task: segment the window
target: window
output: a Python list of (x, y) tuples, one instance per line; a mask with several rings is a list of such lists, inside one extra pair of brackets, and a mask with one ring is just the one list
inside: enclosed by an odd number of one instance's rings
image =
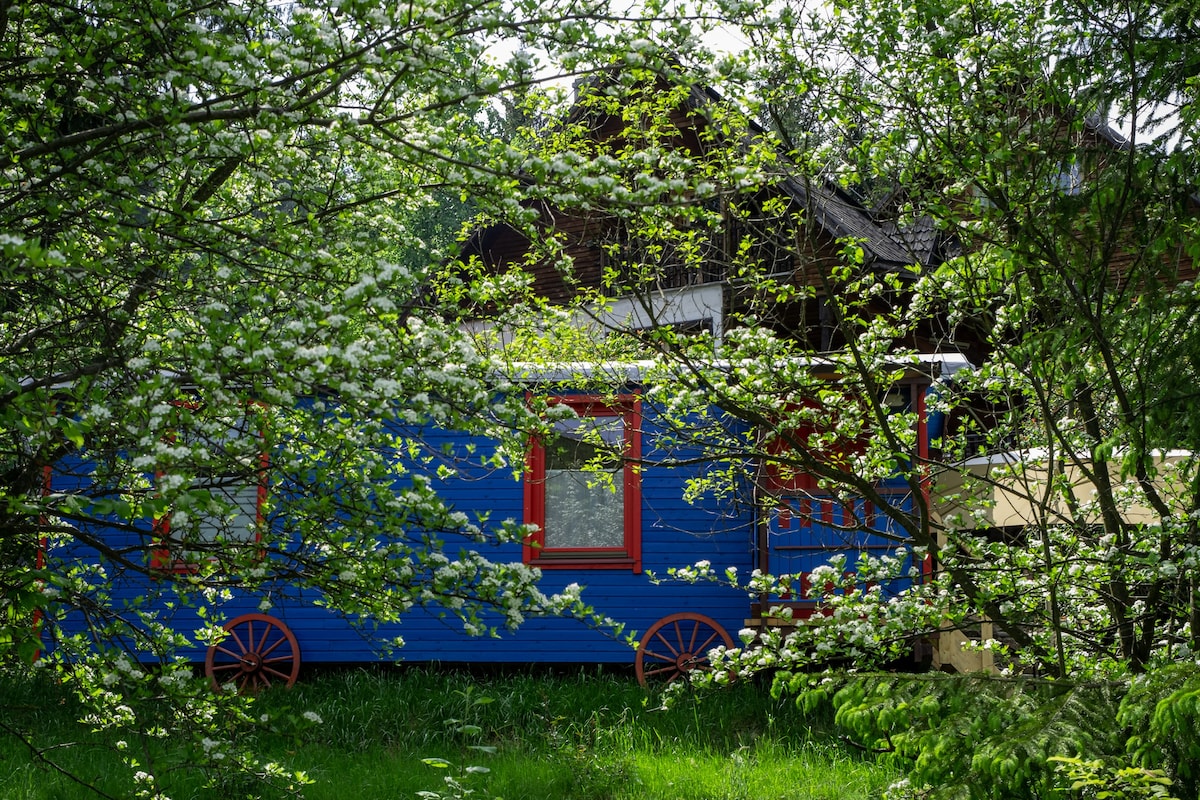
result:
[(641, 570), (640, 406), (634, 398), (623, 398), (613, 404), (596, 397), (565, 397), (556, 402), (569, 406), (577, 417), (554, 422), (554, 434), (531, 444), (525, 484), (525, 521), (539, 528), (527, 541), (524, 550), (524, 562), (546, 569), (579, 567)]
[(610, 231), (596, 243), (599, 249), (599, 265), (607, 288), (618, 288), (622, 292), (639, 291), (651, 286), (660, 290), (679, 289), (723, 281), (727, 274), (723, 232), (679, 227), (673, 235), (653, 238), (632, 234), (623, 226)]
[(1077, 158), (1072, 156), (1061, 161), (1051, 180), (1051, 186), (1059, 195), (1070, 196), (1080, 195), (1082, 189), (1082, 172)]
[[(263, 507), (267, 492), (266, 477), (267, 463), (255, 414), (251, 413), (235, 418), (199, 420), (194, 407), (181, 405), (181, 416), (200, 423), (194, 426), (182, 425), (172, 441), (187, 448), (187, 466), (195, 475), (187, 490), (182, 493), (166, 516), (156, 521), (155, 534), (159, 544), (152, 553), (152, 567), (183, 572), (194, 571), (201, 560), (218, 561), (222, 546), (251, 544), (259, 541)], [(168, 479), (163, 472), (157, 477), (161, 485)]]

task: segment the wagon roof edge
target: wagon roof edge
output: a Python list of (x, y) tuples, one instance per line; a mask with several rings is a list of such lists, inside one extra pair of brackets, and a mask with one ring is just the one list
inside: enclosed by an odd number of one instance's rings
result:
[[(604, 378), (616, 383), (637, 383), (664, 372), (664, 364), (650, 360), (629, 361), (569, 362), (552, 363), (530, 362), (513, 362), (496, 371), (497, 376), (519, 383), (560, 383), (597, 378)], [(919, 375), (942, 380), (949, 379), (958, 372), (976, 368), (965, 355), (957, 353), (918, 353), (883, 364), (880, 368), (909, 369)], [(838, 372), (839, 362), (831, 357), (816, 357), (790, 359), (794, 366)], [(750, 362), (716, 359), (711, 361), (695, 364), (696, 368), (729, 371)], [(680, 370), (691, 369), (687, 364), (673, 365)]]

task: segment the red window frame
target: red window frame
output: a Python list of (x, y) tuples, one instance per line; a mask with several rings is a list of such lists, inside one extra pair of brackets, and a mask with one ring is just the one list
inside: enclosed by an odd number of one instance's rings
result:
[[(198, 572), (200, 566), (197, 561), (186, 558), (181, 558), (176, 554), (182, 545), (168, 546), (163, 541), (169, 537), (171, 512), (169, 509), (163, 516), (155, 519), (153, 527), (155, 545), (150, 552), (150, 569), (185, 574)], [(261, 529), (264, 522), (263, 507), (267, 499), (268, 483), (269, 454), (264, 451), (259, 455), (259, 463), (255, 478), (245, 484), (257, 483), (257, 496), (255, 506), (255, 526), (252, 540), (247, 538), (247, 542), (260, 543), (262, 536)], [(198, 408), (200, 404), (189, 402), (178, 402), (177, 406), (193, 409)], [(261, 438), (263, 431), (259, 430), (252, 434)], [(163, 473), (158, 471), (155, 477), (157, 481)], [(218, 560), (210, 557), (209, 562)]]
[(550, 403), (568, 405), (580, 417), (622, 417), (624, 433), (624, 461), (620, 488), (624, 535), (621, 547), (545, 547), (546, 521), (546, 452), (542, 441), (536, 437), (531, 440), (527, 460), (524, 487), (524, 522), (538, 529), (525, 540), (523, 548), (523, 563), (543, 569), (627, 569), (636, 574), (641, 573), (641, 404), (637, 396), (625, 395), (613, 399), (587, 395), (551, 398)]

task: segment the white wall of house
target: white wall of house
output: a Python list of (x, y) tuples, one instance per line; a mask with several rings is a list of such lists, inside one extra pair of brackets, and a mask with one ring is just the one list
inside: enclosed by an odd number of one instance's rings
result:
[[(597, 337), (601, 338), (612, 330), (642, 330), (660, 326), (673, 326), (689, 329), (701, 326), (709, 331), (719, 345), (724, 333), (724, 285), (714, 283), (698, 286), (667, 290), (653, 290), (641, 296), (618, 298), (602, 308), (594, 306), (574, 312), (574, 320), (579, 327), (591, 327), (597, 329)], [(495, 324), (487, 319), (464, 323), (464, 329), (472, 333), (495, 332)], [(512, 340), (508, 331), (499, 331), (500, 343), (507, 344)]]
[(592, 321), (606, 328), (637, 330), (663, 326), (691, 327), (702, 322), (718, 343), (722, 339), (724, 328), (724, 288), (721, 283), (667, 290), (652, 290), (641, 296), (617, 299), (604, 309), (592, 309), (585, 313)]

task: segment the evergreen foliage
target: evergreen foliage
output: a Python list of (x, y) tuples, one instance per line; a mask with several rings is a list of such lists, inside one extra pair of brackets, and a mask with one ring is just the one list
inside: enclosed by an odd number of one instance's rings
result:
[(891, 796), (968, 798), (1082, 797), (1191, 796), (1195, 786), (1195, 708), (1185, 698), (1198, 677), (1194, 666), (1178, 666), (1139, 679), (1132, 684), (1122, 681), (1084, 683), (982, 674), (971, 675), (879, 673), (778, 674), (775, 683), (776, 694), (794, 694), (797, 704), (810, 713), (829, 707), (848, 740), (865, 751), (873, 752), (907, 776), (902, 784), (892, 787)]

